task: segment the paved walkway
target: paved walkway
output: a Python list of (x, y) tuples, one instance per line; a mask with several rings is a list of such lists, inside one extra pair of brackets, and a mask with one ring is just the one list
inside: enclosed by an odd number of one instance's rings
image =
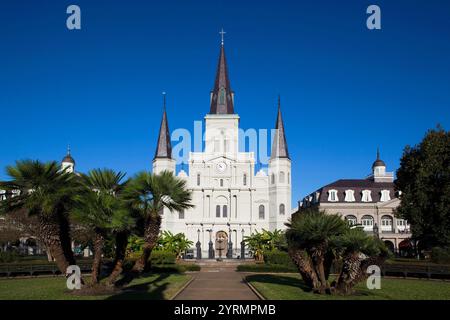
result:
[(257, 296), (242, 279), (244, 275), (236, 271), (236, 266), (223, 263), (215, 263), (217, 264), (203, 265), (201, 271), (194, 275), (194, 279), (174, 300), (260, 300)]

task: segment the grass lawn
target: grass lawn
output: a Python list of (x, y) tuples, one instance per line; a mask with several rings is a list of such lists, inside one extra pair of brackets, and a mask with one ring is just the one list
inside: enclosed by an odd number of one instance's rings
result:
[(0, 279), (0, 300), (145, 300), (149, 299), (158, 300), (163, 300), (170, 299), (192, 276), (181, 274), (162, 274), (152, 274), (135, 279), (122, 291), (110, 295), (98, 296), (80, 296), (74, 295), (66, 288), (66, 279), (63, 277), (45, 277), (33, 278), (11, 279)]
[(245, 278), (267, 299), (272, 300), (371, 300), (450, 300), (450, 282), (427, 280), (403, 279), (393, 279), (381, 278), (381, 290), (371, 290), (367, 289), (364, 282), (360, 283), (357, 287), (356, 293), (351, 296), (332, 296), (320, 295), (308, 292), (299, 275), (289, 274), (270, 275), (268, 274), (256, 274), (254, 275), (249, 275)]

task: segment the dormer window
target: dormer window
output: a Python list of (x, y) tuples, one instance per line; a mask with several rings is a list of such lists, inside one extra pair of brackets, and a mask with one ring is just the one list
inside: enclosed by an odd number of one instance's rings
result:
[(338, 199), (338, 194), (337, 190), (329, 190), (328, 193), (328, 201), (332, 202), (336, 202), (340, 199)]
[(391, 200), (390, 195), (390, 194), (389, 190), (382, 190), (381, 192), (381, 196), (380, 201), (383, 202)]
[(362, 193), (362, 197), (361, 201), (364, 202), (372, 202), (371, 194), (371, 190), (363, 190)]
[(355, 201), (354, 190), (346, 190), (345, 193), (345, 201), (348, 202), (353, 202)]

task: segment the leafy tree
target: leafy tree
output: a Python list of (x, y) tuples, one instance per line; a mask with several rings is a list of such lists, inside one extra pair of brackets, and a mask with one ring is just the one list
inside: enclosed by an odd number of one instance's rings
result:
[(156, 246), (159, 235), (163, 209), (168, 208), (171, 212), (191, 208), (191, 192), (187, 190), (185, 181), (176, 177), (170, 171), (164, 171), (159, 174), (153, 174), (145, 172), (138, 173), (127, 185), (123, 194), (123, 198), (132, 209), (139, 213), (144, 220), (144, 238), (145, 242), (142, 254), (133, 267), (132, 272), (141, 272), (145, 270), (152, 251)]
[(244, 241), (247, 245), (252, 253), (255, 259), (260, 262), (264, 260), (264, 253), (276, 249), (282, 250), (286, 249), (287, 243), (286, 245), (285, 237), (284, 233), (280, 230), (274, 230), (273, 232), (263, 229), (262, 228), (262, 232), (255, 231), (252, 235), (244, 237)]
[(0, 183), (0, 188), (12, 192), (18, 192), (13, 196), (9, 197), (5, 200), (0, 202), (0, 212), (6, 214), (13, 213), (19, 210), (24, 209), (31, 216), (35, 216), (38, 221), (38, 236), (47, 249), (55, 260), (60, 271), (65, 275), (68, 265), (75, 264), (75, 260), (71, 249), (70, 226), (68, 219), (68, 213), (74, 204), (75, 196), (81, 192), (81, 185), (77, 176), (61, 169), (57, 162), (48, 162), (44, 163), (36, 160), (25, 160), (16, 162), (15, 166), (9, 166), (5, 169), (12, 180)]
[(397, 216), (407, 220), (411, 225), (411, 230), (414, 238), (420, 242), (422, 248), (428, 249), (434, 246), (450, 246), (450, 132), (446, 132), (442, 127), (438, 126), (437, 129), (428, 131), (422, 141), (414, 147), (406, 146), (397, 172), (396, 187), (401, 193), (400, 197), (401, 203), (396, 211)]

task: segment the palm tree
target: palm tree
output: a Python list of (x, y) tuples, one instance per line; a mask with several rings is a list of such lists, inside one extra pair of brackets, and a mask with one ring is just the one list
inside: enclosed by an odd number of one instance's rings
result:
[(349, 228), (347, 223), (338, 215), (327, 215), (324, 211), (312, 210), (300, 214), (295, 217), (292, 222), (287, 224), (288, 228), (286, 235), (290, 250), (288, 250), (295, 264), (297, 265), (303, 277), (305, 273), (307, 280), (304, 280), (313, 286), (313, 290), (319, 293), (330, 292), (330, 286), (327, 279), (329, 270), (333, 259), (333, 254), (330, 247), (330, 242), (333, 238), (342, 234)]
[(177, 260), (181, 258), (183, 253), (193, 245), (193, 241), (187, 239), (184, 233), (179, 233), (174, 235), (171, 231), (163, 231), (159, 241), (163, 250), (169, 251), (175, 253)]
[(40, 239), (55, 260), (60, 271), (65, 275), (68, 265), (76, 264), (71, 248), (70, 233), (70, 225), (68, 219), (68, 213), (74, 203), (75, 196), (82, 190), (77, 176), (64, 170), (61, 170), (57, 162), (48, 162), (44, 163), (37, 160), (23, 160), (16, 162), (15, 166), (8, 166), (6, 169), (7, 174), (11, 177), (10, 181), (1, 183), (0, 188), (15, 192), (14, 195), (0, 202), (0, 212), (5, 213), (12, 213), (23, 208), (31, 216), (36, 216), (38, 221), (38, 234)]
[(90, 228), (94, 231), (94, 257), (92, 271), (92, 284), (97, 284), (99, 281), (99, 277), (104, 249), (105, 238), (109, 235), (111, 231), (121, 230), (132, 224), (133, 220), (128, 211), (122, 204), (118, 196), (126, 183), (121, 182), (126, 174), (107, 169), (95, 169), (90, 171), (87, 175), (82, 175), (82, 182), (86, 189), (84, 193), (77, 197), (77, 205), (72, 212), (75, 219)]
[(132, 270), (134, 272), (142, 272), (146, 267), (152, 251), (157, 243), (160, 231), (161, 217), (164, 208), (168, 208), (172, 212), (194, 207), (190, 204), (191, 198), (191, 192), (186, 189), (186, 182), (176, 177), (169, 171), (164, 171), (159, 174), (153, 174), (145, 172), (138, 173), (130, 182), (124, 190), (123, 197), (130, 207), (138, 212), (144, 220), (144, 238), (145, 242), (142, 255), (136, 262)]
[(379, 239), (367, 235), (361, 228), (348, 229), (343, 235), (334, 238), (334, 244), (339, 254), (342, 258), (342, 269), (337, 279), (333, 285), (335, 290), (339, 293), (344, 294), (348, 294), (352, 292), (354, 287), (358, 282), (367, 277), (366, 270), (369, 265), (381, 265), (388, 255), (388, 251), (383, 242)]

